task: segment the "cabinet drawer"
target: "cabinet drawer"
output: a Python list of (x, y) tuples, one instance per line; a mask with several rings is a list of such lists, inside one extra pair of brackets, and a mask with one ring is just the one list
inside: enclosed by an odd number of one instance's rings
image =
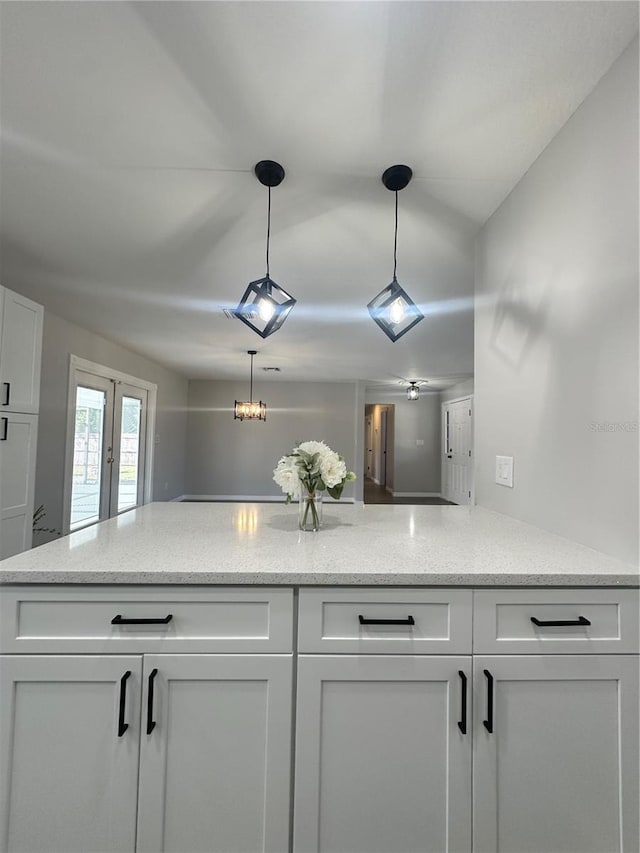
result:
[(306, 653), (414, 654), (468, 654), (471, 650), (471, 620), (472, 594), (470, 590), (359, 589), (304, 589), (300, 591), (299, 612), (299, 651)]
[(630, 589), (575, 589), (560, 589), (481, 591), (474, 591), (474, 652), (485, 654), (550, 654), (637, 653), (639, 641), (638, 624), (639, 591)]
[(191, 587), (180, 589), (173, 587), (123, 587), (32, 586), (26, 587), (4, 587), (0, 593), (2, 653), (61, 653), (74, 651), (88, 653), (152, 652), (291, 652), (293, 645), (293, 594), (291, 589), (262, 587), (232, 588)]

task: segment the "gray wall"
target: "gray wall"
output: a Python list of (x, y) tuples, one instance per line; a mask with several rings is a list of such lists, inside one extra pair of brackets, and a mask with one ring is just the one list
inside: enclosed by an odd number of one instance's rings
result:
[[(393, 469), (393, 489), (395, 494), (412, 493), (441, 493), (441, 469), (440, 436), (441, 430), (440, 397), (438, 393), (421, 391), (419, 399), (415, 401), (407, 401), (406, 390), (383, 392), (373, 389), (366, 393), (365, 399), (367, 404), (394, 404)], [(424, 440), (424, 446), (416, 446), (416, 440)]]
[[(476, 499), (480, 504), (542, 527), (628, 561), (638, 561), (638, 44), (636, 40), (578, 109), (483, 229), (477, 247), (475, 349), (475, 388)], [(514, 489), (494, 484), (495, 454), (514, 455)]]
[(465, 397), (474, 394), (474, 379), (471, 378), (441, 391), (440, 394), (440, 398), (441, 402), (445, 402)]
[[(360, 471), (359, 485), (361, 494), (362, 482), (361, 471), (362, 437), (357, 431), (363, 418), (364, 404), (358, 409), (357, 402), (360, 398), (357, 383), (283, 382), (277, 380), (259, 383), (254, 397), (267, 402), (267, 422), (240, 422), (233, 419), (234, 400), (247, 400), (248, 382), (192, 380), (189, 384), (188, 440), (186, 493), (192, 495), (267, 497), (285, 497), (272, 478), (274, 469), (280, 457), (289, 452), (298, 441), (322, 440), (345, 458), (348, 470)], [(343, 497), (352, 498), (358, 493), (353, 489), (356, 484), (346, 484)]]
[[(174, 372), (44, 310), (44, 321), (42, 370), (35, 497), (35, 507), (44, 504), (47, 514), (41, 525), (61, 530), (63, 513), (64, 462), (66, 437), (69, 358), (71, 354), (157, 384), (156, 442), (154, 454), (154, 500), (168, 500), (184, 493), (186, 426), (187, 380)], [(38, 533), (34, 538), (34, 546), (55, 537)]]

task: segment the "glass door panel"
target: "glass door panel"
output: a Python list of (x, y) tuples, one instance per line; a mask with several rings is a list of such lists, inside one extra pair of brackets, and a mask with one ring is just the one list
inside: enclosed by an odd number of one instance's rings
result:
[(121, 406), (119, 458), (117, 492), (117, 513), (136, 506), (138, 502), (138, 487), (141, 479), (140, 475), (141, 455), (141, 426), (142, 400), (137, 398), (123, 395)]
[(103, 516), (104, 502), (108, 494), (109, 482), (108, 457), (105, 451), (105, 440), (110, 430), (109, 415), (110, 417), (109, 395), (111, 391), (111, 383), (88, 377), (86, 384), (78, 382), (75, 389), (75, 420), (74, 427), (70, 525), (71, 530), (96, 522)]

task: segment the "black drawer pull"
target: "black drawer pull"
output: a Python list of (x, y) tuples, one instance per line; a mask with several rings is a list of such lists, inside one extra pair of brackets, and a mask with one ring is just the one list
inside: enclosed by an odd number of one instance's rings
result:
[(8, 406), (10, 402), (10, 382), (4, 382), (3, 384), (5, 388), (5, 398), (3, 403), (1, 404), (4, 406)]
[(154, 624), (167, 624), (172, 620), (173, 616), (172, 614), (168, 614), (165, 618), (124, 618), (120, 615), (116, 615), (111, 621), (111, 625), (139, 624), (141, 625)]
[(126, 684), (127, 680), (131, 675), (131, 671), (127, 670), (122, 676), (120, 682), (119, 714), (118, 719), (118, 737), (122, 737), (128, 728), (128, 723), (125, 722), (126, 700)]
[(2, 421), (2, 436), (0, 437), (0, 441), (6, 441), (8, 437), (8, 418), (3, 416)]
[(410, 615), (405, 619), (384, 619), (366, 618), (360, 614), (358, 617), (360, 625), (400, 625), (411, 626), (415, 625), (414, 617)]
[(158, 671), (155, 667), (149, 675), (148, 684), (147, 709), (147, 726), (146, 731), (148, 735), (152, 733), (157, 723), (153, 719), (154, 689), (154, 681)]
[(591, 625), (591, 621), (581, 615), (575, 620), (540, 620), (535, 617), (531, 617), (531, 622), (539, 627), (552, 627), (575, 626), (587, 626)]
[(467, 732), (467, 676), (461, 669), (458, 672), (461, 682), (461, 712), (460, 719), (457, 724), (460, 731), (465, 736)]
[(482, 722), (485, 728), (489, 733), (493, 733), (493, 704), (494, 700), (493, 693), (494, 679), (490, 672), (485, 668), (484, 673), (487, 680), (487, 719)]

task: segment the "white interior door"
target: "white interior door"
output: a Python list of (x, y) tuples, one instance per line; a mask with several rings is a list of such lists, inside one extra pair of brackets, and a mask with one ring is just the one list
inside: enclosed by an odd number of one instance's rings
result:
[(473, 405), (472, 397), (443, 404), (442, 435), (443, 462), (442, 467), (442, 494), (445, 499), (460, 505), (467, 505), (473, 503), (473, 474), (472, 441)]
[(69, 530), (74, 530), (105, 519), (141, 505), (144, 501), (148, 391), (144, 388), (76, 369), (73, 390), (74, 409), (73, 418), (73, 443), (70, 497)]
[(367, 477), (372, 478), (373, 476), (373, 442), (374, 438), (373, 433), (373, 419), (371, 415), (366, 416), (365, 445), (365, 469)]

